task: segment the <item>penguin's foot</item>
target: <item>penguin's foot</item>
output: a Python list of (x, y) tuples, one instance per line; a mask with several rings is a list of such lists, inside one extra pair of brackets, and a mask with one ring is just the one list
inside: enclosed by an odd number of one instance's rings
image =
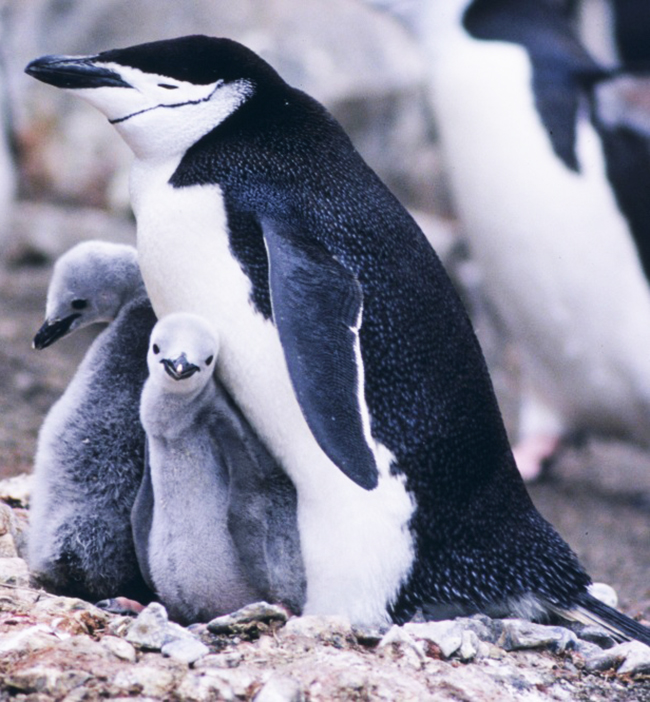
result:
[(96, 603), (96, 606), (108, 612), (125, 616), (137, 616), (144, 608), (145, 606), (134, 600), (129, 599), (125, 597), (116, 597), (102, 600)]
[(545, 462), (549, 460), (558, 449), (560, 442), (560, 436), (556, 435), (542, 434), (528, 436), (513, 447), (513, 452), (517, 466), (522, 477), (527, 482), (531, 482), (539, 478), (543, 471)]

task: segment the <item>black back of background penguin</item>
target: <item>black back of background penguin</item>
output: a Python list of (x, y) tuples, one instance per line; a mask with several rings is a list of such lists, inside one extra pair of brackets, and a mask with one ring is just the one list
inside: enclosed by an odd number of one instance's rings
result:
[[(646, 629), (597, 603), (586, 591), (590, 580), (567, 545), (533, 507), (515, 466), (485, 364), (468, 318), (439, 261), (414, 221), (358, 155), (346, 135), (320, 104), (284, 82), (267, 63), (233, 41), (195, 36), (112, 51), (81, 59), (45, 57), (29, 64), (28, 73), (62, 88), (84, 87), (83, 95), (105, 112), (137, 154), (133, 194), (144, 271), (155, 310), (175, 311), (207, 299), (215, 303), (200, 310), (223, 335), (222, 377), (240, 406), (297, 486), (300, 536), (307, 576), (306, 613), (343, 613), (359, 624), (406, 620), (419, 607), (541, 615), (551, 609), (571, 618), (578, 610), (589, 610), (629, 635), (650, 640)], [(199, 202), (210, 209), (209, 196), (240, 217), (237, 225), (246, 227), (246, 245), (233, 246), (232, 222), (196, 224), (194, 257), (179, 274), (174, 251), (151, 257), (154, 238), (165, 235), (150, 224), (149, 216), (172, 200), (182, 218), (167, 223), (172, 238)], [(251, 299), (238, 299), (234, 284), (226, 297), (203, 266), (206, 252), (212, 255), (227, 236), (223, 256), (234, 256), (252, 287)], [(184, 136), (185, 110), (204, 110), (214, 100), (213, 120), (193, 142), (170, 156), (163, 170), (149, 129), (159, 127), (167, 149)], [(128, 83), (160, 81), (160, 75), (179, 81), (173, 106), (152, 87), (156, 98), (144, 100)], [(265, 376), (258, 374), (250, 349), (261, 346), (270, 365)], [(240, 324), (230, 326), (220, 306), (238, 309)], [(269, 281), (259, 274), (263, 247), (268, 251)], [(296, 401), (312, 435), (294, 417), (292, 401)], [(175, 274), (178, 284), (168, 291), (166, 269)], [(276, 363), (276, 339), (281, 343), (283, 363)], [(290, 377), (291, 398), (286, 392), (284, 361)], [(209, 85), (201, 103), (196, 103), (200, 85)], [(216, 255), (210, 261), (232, 273)], [(148, 188), (161, 182), (155, 199)], [(274, 329), (267, 322), (269, 298)], [(240, 329), (255, 331), (245, 339)], [(322, 453), (312, 450), (314, 437)]]

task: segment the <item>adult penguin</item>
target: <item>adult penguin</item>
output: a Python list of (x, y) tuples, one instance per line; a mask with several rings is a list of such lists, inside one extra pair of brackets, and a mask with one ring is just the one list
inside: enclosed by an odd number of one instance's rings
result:
[(306, 614), (342, 614), (361, 625), (406, 620), (420, 604), (456, 610), (542, 614), (552, 609), (573, 616), (587, 609), (629, 635), (650, 640), (646, 629), (597, 602), (588, 593), (589, 579), (572, 552), (532, 505), (514, 463), (481, 351), (464, 310), (433, 250), (411, 217), (357, 154), (343, 130), (318, 102), (286, 84), (270, 66), (248, 49), (230, 40), (193, 36), (145, 44), (86, 57), (47, 56), (31, 62), (26, 71), (43, 81), (78, 92), (107, 116), (136, 154), (130, 190), (138, 224), (138, 250), (144, 278), (157, 315), (193, 311), (207, 317), (222, 337), (219, 374), (255, 429), (294, 482), (298, 495), (298, 524), (307, 580)]
[(647, 446), (650, 433), (650, 362), (646, 350), (650, 345), (650, 158), (649, 154), (650, 110), (639, 105), (637, 80), (606, 71), (588, 54), (573, 32), (571, 20), (557, 3), (550, 0), (450, 0), (446, 2), (413, 2), (407, 18), (426, 50), (433, 108), (457, 211), (472, 253), (481, 267), (485, 290), (520, 351), (523, 389), (516, 456), (523, 475), (535, 478), (564, 435), (587, 430), (627, 437)]

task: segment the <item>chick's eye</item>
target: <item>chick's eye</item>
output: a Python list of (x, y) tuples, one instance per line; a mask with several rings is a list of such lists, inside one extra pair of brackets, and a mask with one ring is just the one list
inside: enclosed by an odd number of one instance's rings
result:
[(209, 366), (212, 362), (214, 358), (214, 356), (212, 355), (205, 360), (206, 365), (208, 365)]
[(170, 84), (164, 83), (160, 83), (159, 82), (158, 87), (169, 90), (173, 90), (178, 88), (178, 86)]
[(158, 345), (153, 343), (152, 350), (154, 354), (158, 354), (160, 351), (160, 349)]
[(87, 300), (83, 299), (74, 299), (71, 303), (71, 307), (76, 310), (81, 310), (86, 308), (88, 303)]

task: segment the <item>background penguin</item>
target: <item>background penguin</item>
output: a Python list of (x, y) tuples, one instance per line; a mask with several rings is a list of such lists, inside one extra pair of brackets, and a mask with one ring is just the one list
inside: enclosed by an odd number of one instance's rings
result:
[(81, 58), (49, 56), (31, 62), (26, 71), (40, 80), (78, 92), (105, 113), (137, 155), (132, 174), (132, 199), (138, 222), (139, 255), (147, 288), (157, 312), (197, 311), (220, 330), (219, 375), (255, 429), (292, 479), (298, 491), (298, 523), (307, 579), (306, 613), (337, 613), (363, 624), (404, 621), (423, 603), (463, 610), (536, 614), (558, 610), (570, 617), (589, 611), (627, 634), (650, 641), (647, 630), (588, 596), (589, 579), (572, 552), (532, 505), (515, 466), (482, 355), (467, 317), (437, 257), (413, 220), (357, 154), (344, 132), (319, 103), (286, 84), (271, 67), (246, 48), (229, 40), (196, 36), (147, 44)]
[(562, 434), (586, 429), (627, 436), (647, 446), (650, 435), (650, 300), (648, 277), (650, 270), (650, 159), (646, 134), (607, 118), (602, 109), (601, 91), (607, 88), (608, 74), (589, 55), (572, 33), (570, 20), (555, 4), (546, 0), (450, 0), (446, 2), (415, 2), (409, 19), (428, 53), (433, 107), (457, 210), (473, 254), (481, 266), (485, 288), (521, 353), (523, 395), (519, 425), (520, 441), (515, 455), (525, 477), (535, 477), (543, 459), (552, 454)]
[(141, 417), (147, 436), (147, 474), (133, 509), (133, 528), (138, 556), (144, 573), (173, 618), (184, 624), (207, 620), (262, 599), (280, 599), (298, 612), (302, 604), (304, 585), (296, 520), (296, 497), (294, 488), (245, 423), (239, 419), (228, 397), (212, 379), (219, 344), (206, 321), (196, 315), (176, 314), (165, 317), (153, 328), (148, 356), (149, 375), (142, 394)]
[(149, 334), (156, 320), (144, 289), (133, 247), (89, 240), (74, 247), (56, 262), (48, 293), (45, 322), (36, 335), (33, 345), (41, 350), (70, 332), (92, 323), (114, 321), (94, 341), (62, 397), (53, 405), (40, 430), (35, 461), (30, 510), (29, 566), (35, 576), (53, 591), (94, 600), (119, 595), (149, 602), (152, 595), (142, 579), (135, 554), (130, 523), (130, 513), (143, 473), (145, 436), (138, 415), (140, 393), (147, 375), (146, 358)]

